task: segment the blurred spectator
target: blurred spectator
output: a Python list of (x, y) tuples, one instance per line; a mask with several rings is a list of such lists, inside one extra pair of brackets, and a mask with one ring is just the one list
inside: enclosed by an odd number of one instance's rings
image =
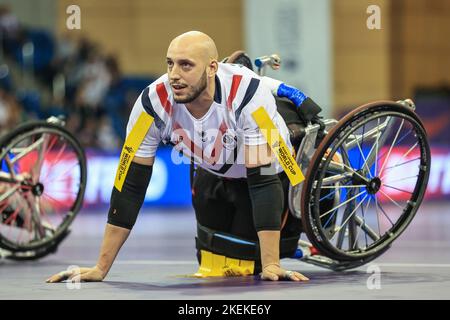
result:
[(97, 132), (96, 147), (103, 150), (108, 151), (114, 151), (120, 148), (121, 143), (118, 138), (115, 134), (112, 127), (110, 118), (105, 115), (100, 118), (99, 124), (97, 128)]
[(52, 60), (48, 66), (41, 72), (41, 77), (45, 84), (50, 88), (52, 87), (54, 79), (58, 74), (65, 74), (73, 63), (77, 57), (78, 51), (77, 45), (76, 41), (72, 38), (71, 34), (67, 32), (63, 35), (56, 42), (56, 47), (55, 54)]
[(7, 92), (4, 88), (0, 87), (0, 135), (5, 133), (12, 129), (19, 124), (22, 120), (26, 118), (21, 107), (16, 100), (14, 96)]
[(0, 5), (0, 35), (1, 45), (4, 52), (9, 55), (13, 55), (15, 50), (18, 46), (24, 42), (25, 33), (19, 22), (17, 18), (11, 11), (9, 7), (5, 5)]
[[(25, 119), (33, 117), (45, 118), (51, 115), (66, 115), (66, 128), (70, 131), (75, 133), (83, 146), (98, 148), (110, 151), (119, 149), (125, 138), (125, 129), (128, 116), (136, 98), (141, 90), (150, 83), (152, 79), (142, 78), (134, 78), (124, 79), (117, 57), (113, 55), (102, 55), (97, 44), (86, 38), (75, 38), (74, 34), (67, 32), (55, 41), (55, 52), (50, 62), (45, 62), (39, 73), (35, 74), (27, 74), (28, 70), (22, 69), (23, 73), (34, 80), (39, 80), (44, 83), (48, 94), (32, 88), (26, 89), (25, 85), (17, 83), (14, 87), (9, 70), (17, 69), (0, 62), (0, 86), (2, 86), (0, 100), (0, 133), (11, 129)], [(5, 53), (9, 55), (12, 63), (17, 63), (17, 67), (22, 67), (22, 45), (30, 40), (30, 35), (7, 6), (0, 5), (0, 41), (5, 49)], [(46, 50), (47, 46), (41, 49)]]
[(3, 34), (5, 38), (9, 38), (13, 39), (18, 37), (20, 32), (20, 26), (19, 22), (17, 18), (11, 11), (9, 7), (5, 5), (0, 5), (0, 30)]
[(96, 51), (92, 51), (89, 56), (88, 61), (81, 67), (82, 79), (76, 95), (76, 105), (82, 108), (89, 108), (88, 114), (89, 113), (96, 111), (101, 101), (104, 97), (108, 89), (112, 79), (112, 76), (100, 54)]

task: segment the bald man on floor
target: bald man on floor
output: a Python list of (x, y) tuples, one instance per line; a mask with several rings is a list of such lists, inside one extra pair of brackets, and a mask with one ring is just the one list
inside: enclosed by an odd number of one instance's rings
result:
[[(127, 135), (112, 194), (108, 218), (97, 264), (91, 268), (80, 268), (80, 273), (64, 271), (50, 277), (46, 282), (57, 282), (78, 277), (82, 281), (102, 281), (108, 273), (120, 249), (128, 237), (140, 211), (151, 176), (156, 150), (160, 142), (173, 145), (175, 154), (181, 153), (198, 165), (198, 170), (193, 183), (193, 203), (199, 230), (211, 230), (255, 242), (259, 249), (254, 261), (259, 268), (251, 269), (261, 272), (261, 280), (281, 280), (304, 281), (309, 279), (298, 272), (285, 270), (280, 265), (280, 232), (283, 215), (286, 211), (285, 194), (281, 183), (287, 179), (251, 114), (259, 107), (263, 106), (291, 149), (287, 127), (277, 110), (273, 94), (274, 89), (262, 82), (260, 77), (247, 68), (238, 65), (219, 63), (216, 45), (208, 35), (197, 31), (191, 31), (180, 35), (171, 41), (166, 55), (167, 73), (145, 88), (133, 107), (127, 127)], [(212, 244), (202, 243), (198, 234), (197, 248), (199, 252), (210, 252), (236, 258), (234, 252), (217, 251)], [(133, 148), (129, 148), (133, 136), (141, 134), (142, 138)], [(270, 167), (273, 174), (263, 173)]]

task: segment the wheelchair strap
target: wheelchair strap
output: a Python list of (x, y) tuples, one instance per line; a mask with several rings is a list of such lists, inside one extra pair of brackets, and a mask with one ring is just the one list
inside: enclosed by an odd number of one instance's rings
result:
[[(197, 227), (196, 248), (199, 250), (207, 250), (217, 254), (236, 259), (260, 261), (260, 249), (258, 241), (251, 241), (232, 235), (212, 230), (197, 223)], [(297, 249), (299, 236), (293, 236), (295, 237), (283, 238), (280, 241), (280, 258), (292, 257)]]

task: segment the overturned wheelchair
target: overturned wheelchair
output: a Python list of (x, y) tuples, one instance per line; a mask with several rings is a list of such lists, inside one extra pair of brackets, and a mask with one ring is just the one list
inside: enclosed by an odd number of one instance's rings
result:
[[(288, 203), (291, 216), (284, 219), (301, 225), (301, 233), (305, 233), (309, 241), (300, 240), (298, 235), (281, 231), (280, 254), (282, 258), (292, 258), (323, 267), (338, 271), (356, 268), (377, 258), (389, 249), (394, 240), (398, 238), (413, 219), (424, 197), (430, 171), (430, 151), (424, 126), (415, 112), (415, 105), (411, 100), (397, 101), (378, 101), (358, 107), (338, 121), (334, 119), (321, 119), (318, 115), (319, 110), (296, 110), (290, 101), (279, 99), (277, 103), (279, 112), (283, 117), (290, 131), (290, 139), (296, 151), (296, 160), (306, 179), (296, 186), (289, 186)], [(220, 255), (220, 247), (239, 253), (234, 258), (244, 261), (259, 259), (258, 243), (207, 229), (199, 224), (196, 241), (198, 250), (214, 247)], [(281, 61), (277, 55), (260, 57), (254, 62), (262, 76), (266, 67), (279, 68)], [(206, 257), (210, 261), (201, 263), (199, 271), (209, 269), (215, 264), (210, 256), (198, 256), (199, 260)], [(241, 54), (242, 61), (232, 61), (252, 67), (249, 58)]]

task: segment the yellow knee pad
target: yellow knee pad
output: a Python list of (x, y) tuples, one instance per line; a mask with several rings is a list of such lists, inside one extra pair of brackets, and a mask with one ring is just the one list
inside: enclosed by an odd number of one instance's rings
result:
[(230, 258), (222, 255), (215, 254), (209, 251), (201, 250), (201, 262), (198, 270), (193, 276), (201, 278), (206, 277), (221, 277), (242, 276), (253, 275), (255, 265), (255, 261), (247, 260), (242, 260)]

